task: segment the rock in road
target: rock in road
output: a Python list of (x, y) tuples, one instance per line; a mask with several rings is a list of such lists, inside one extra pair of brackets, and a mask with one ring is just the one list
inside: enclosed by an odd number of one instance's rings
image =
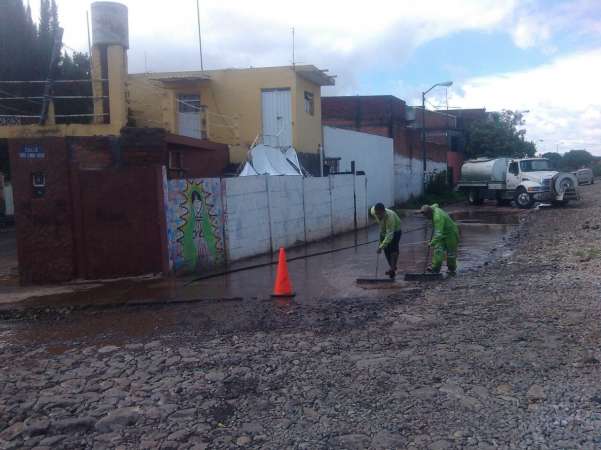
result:
[[(601, 316), (601, 229), (601, 183), (584, 189), (584, 201), (564, 208), (533, 211), (508, 246), (513, 252), (478, 270), (443, 283), (387, 292), (380, 299), (324, 300), (313, 306), (289, 305), (244, 328), (215, 331), (191, 327), (187, 321), (172, 330), (110, 343), (81, 339), (55, 350), (53, 342), (12, 344), (0, 346), (0, 448), (144, 448), (224, 449), (239, 448), (292, 449), (392, 449), (499, 449), (601, 448), (601, 333), (599, 327)], [(33, 319), (27, 326), (34, 331), (41, 324)]]

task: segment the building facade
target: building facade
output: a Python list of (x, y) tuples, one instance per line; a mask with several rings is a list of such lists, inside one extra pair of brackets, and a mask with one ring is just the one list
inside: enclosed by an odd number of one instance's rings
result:
[(239, 164), (246, 160), (248, 150), (256, 143), (262, 142), (268, 145), (285, 148), (291, 146), (295, 148), (305, 168), (314, 174), (318, 174), (320, 167), (320, 150), (322, 145), (321, 120), (321, 86), (334, 85), (334, 78), (311, 65), (277, 67), (215, 70), (199, 72), (159, 73), (129, 75), (128, 83), (128, 97), (131, 119), (137, 127), (161, 127), (174, 134), (200, 139), (205, 139), (229, 145), (231, 162)]
[[(421, 140), (421, 129), (414, 127), (414, 119), (411, 115), (411, 110), (404, 101), (394, 96), (385, 95), (383, 96), (350, 96), (328, 97), (322, 98), (322, 111), (324, 124), (333, 127), (348, 129), (387, 137), (393, 139), (394, 157), (394, 199), (396, 203), (402, 203), (415, 196), (423, 194), (424, 174)], [(448, 146), (427, 139), (426, 146), (426, 176), (447, 170), (447, 156)]]

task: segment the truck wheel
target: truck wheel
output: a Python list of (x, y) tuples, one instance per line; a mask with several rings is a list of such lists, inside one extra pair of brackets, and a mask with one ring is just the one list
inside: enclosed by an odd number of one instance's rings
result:
[(480, 205), (484, 202), (482, 198), (480, 198), (480, 191), (477, 189), (471, 189), (468, 193), (468, 203), (471, 205)]
[(519, 187), (515, 195), (514, 200), (516, 204), (519, 208), (526, 209), (530, 208), (534, 205), (534, 200), (530, 194), (523, 187)]

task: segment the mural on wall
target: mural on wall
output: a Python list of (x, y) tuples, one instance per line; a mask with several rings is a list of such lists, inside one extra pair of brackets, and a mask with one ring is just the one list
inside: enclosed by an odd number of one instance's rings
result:
[(169, 180), (167, 208), (168, 236), (171, 266), (177, 271), (200, 271), (213, 268), (225, 262), (223, 228), (223, 209), (221, 197), (221, 183), (219, 179)]

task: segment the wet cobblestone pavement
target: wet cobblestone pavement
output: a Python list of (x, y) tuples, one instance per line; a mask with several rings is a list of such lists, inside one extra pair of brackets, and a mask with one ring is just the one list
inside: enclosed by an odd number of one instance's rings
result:
[[(583, 189), (584, 201), (565, 208), (534, 211), (492, 262), (452, 280), (427, 285), (409, 284), (385, 292), (309, 302), (228, 301), (201, 308), (194, 305), (130, 307), (128, 315), (115, 310), (41, 314), (37, 320), (6, 320), (0, 329), (0, 445), (4, 448), (223, 448), (321, 449), (406, 448), (442, 449), (463, 448), (601, 448), (600, 324), (601, 314), (601, 190), (598, 184)], [(113, 325), (127, 319), (127, 328)], [(127, 335), (113, 330), (129, 328)], [(89, 329), (80, 325), (88, 317)]]

